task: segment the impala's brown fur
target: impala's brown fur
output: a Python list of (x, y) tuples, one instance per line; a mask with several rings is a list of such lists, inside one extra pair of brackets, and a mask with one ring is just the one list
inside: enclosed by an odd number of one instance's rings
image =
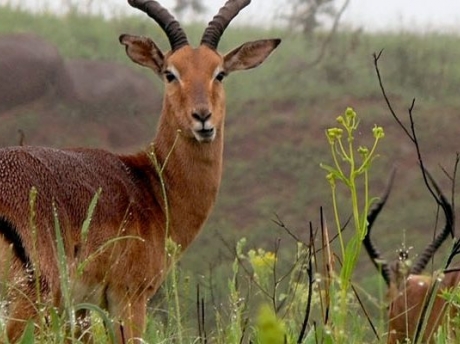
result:
[[(374, 264), (380, 271), (388, 287), (388, 295), (389, 306), (388, 344), (404, 343), (408, 338), (412, 343), (416, 339), (421, 343), (433, 342), (433, 337), (440, 325), (446, 321), (446, 312), (448, 305), (446, 299), (441, 296), (444, 291), (459, 287), (460, 273), (458, 269), (447, 270), (432, 276), (422, 275), (424, 269), (436, 251), (454, 230), (454, 217), (451, 206), (429, 173), (425, 172), (437, 194), (437, 202), (444, 211), (446, 223), (444, 227), (413, 264), (409, 263), (406, 250), (401, 250), (397, 260), (390, 264), (385, 262), (376, 248), (371, 241), (370, 236), (373, 223), (387, 200), (393, 180), (393, 176), (385, 194), (368, 215), (368, 232), (363, 242), (367, 252)], [(450, 318), (454, 317), (458, 312), (450, 306)], [(457, 336), (454, 331), (451, 336)]]
[[(150, 148), (133, 155), (119, 155), (98, 149), (71, 149), (63, 150), (35, 147), (13, 147), (0, 150), (0, 276), (8, 276), (7, 297), (9, 301), (7, 333), (11, 341), (17, 341), (23, 331), (26, 320), (36, 317), (37, 298), (62, 308), (62, 292), (60, 288), (53, 207), (56, 211), (64, 243), (70, 275), (72, 297), (76, 303), (91, 302), (103, 307), (119, 323), (118, 342), (128, 342), (141, 337), (144, 329), (147, 301), (156, 291), (164, 279), (168, 266), (165, 250), (167, 235), (183, 250), (194, 240), (208, 216), (216, 199), (221, 179), (225, 109), (225, 97), (221, 78), (234, 71), (257, 67), (276, 47), (281, 40), (263, 40), (246, 43), (224, 56), (215, 50), (222, 31), (238, 11), (250, 2), (246, 0), (229, 0), (225, 6), (232, 7), (214, 21), (220, 21), (230, 10), (231, 16), (224, 19), (223, 29), (215, 30), (211, 22), (203, 37), (202, 44), (197, 48), (190, 47), (180, 29), (171, 33), (171, 16), (154, 1), (130, 0), (130, 4), (148, 13), (163, 27), (170, 40), (172, 50), (164, 55), (150, 38), (124, 35), (119, 38), (134, 62), (150, 68), (165, 81), (165, 95), (157, 133)], [(87, 238), (82, 240), (81, 230), (92, 198), (100, 189), (101, 193), (93, 214)], [(36, 187), (37, 195), (34, 212), (30, 211), (29, 196), (32, 187)], [(78, 275), (76, 268), (81, 261), (86, 263), (83, 273)], [(161, 181), (165, 184), (167, 198), (163, 193)]]
[[(400, 287), (398, 294), (394, 295), (390, 298), (389, 313), (389, 325), (388, 344), (404, 343), (407, 337), (413, 341), (419, 325), (423, 320), (425, 327), (420, 329), (419, 339), (423, 343), (435, 343), (433, 337), (441, 324), (457, 315), (456, 307), (449, 307), (445, 298), (441, 296), (443, 292), (459, 287), (460, 279), (460, 275), (459, 270), (454, 270), (450, 271), (446, 271), (435, 276), (417, 275), (409, 275), (406, 280), (405, 284)], [(430, 296), (433, 291), (434, 293), (431, 307), (427, 304), (431, 302)], [(422, 315), (424, 307), (426, 307), (425, 315), (422, 320)], [(448, 328), (453, 328), (457, 326), (453, 322)], [(446, 312), (448, 308), (450, 310), (448, 319)], [(434, 286), (435, 277), (438, 283)], [(456, 332), (450, 335), (456, 336)]]

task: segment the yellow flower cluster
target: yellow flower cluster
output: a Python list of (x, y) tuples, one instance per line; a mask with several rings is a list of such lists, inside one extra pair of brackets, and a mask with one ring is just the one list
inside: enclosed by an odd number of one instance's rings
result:
[(274, 253), (269, 251), (267, 252), (260, 248), (256, 251), (251, 249), (248, 253), (248, 257), (253, 269), (268, 268), (273, 268), (276, 262), (276, 257)]
[(269, 283), (269, 277), (273, 272), (276, 262), (276, 255), (272, 252), (267, 252), (260, 248), (256, 250), (250, 250), (248, 253), (248, 260), (252, 267), (254, 274), (255, 279), (262, 287), (267, 288)]

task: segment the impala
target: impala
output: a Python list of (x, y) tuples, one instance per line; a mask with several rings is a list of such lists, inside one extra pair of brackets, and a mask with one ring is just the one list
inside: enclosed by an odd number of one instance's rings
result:
[[(280, 43), (279, 39), (259, 40), (245, 43), (225, 55), (221, 55), (216, 50), (221, 36), (230, 22), (251, 0), (228, 0), (208, 25), (197, 48), (191, 47), (181, 26), (168, 11), (155, 1), (129, 0), (130, 5), (141, 10), (156, 21), (167, 35), (172, 49), (164, 54), (150, 38), (124, 34), (119, 37), (130, 59), (154, 71), (165, 83), (163, 106), (156, 134), (149, 148), (132, 155), (118, 155), (104, 150), (76, 148), (64, 150), (29, 146), (0, 149), (0, 248), (1, 276), (8, 276), (8, 314), (7, 335), (11, 341), (17, 341), (24, 329), (25, 320), (37, 318), (37, 296), (58, 308), (63, 306), (63, 291), (60, 287), (56, 227), (60, 229), (70, 276), (71, 294), (75, 302), (90, 302), (104, 308), (117, 323), (117, 342), (139, 342), (144, 329), (147, 301), (157, 290), (167, 274), (168, 259), (164, 245), (167, 240), (173, 241), (182, 251), (194, 240), (207, 218), (215, 202), (221, 179), (225, 112), (225, 98), (222, 79), (234, 71), (249, 69), (260, 65)], [(97, 191), (101, 190), (86, 235), (82, 235), (81, 228), (87, 216), (88, 207)], [(29, 201), (32, 187), (37, 190), (32, 222)], [(85, 262), (82, 274), (76, 268), (79, 262)]]
[[(431, 176), (426, 173), (437, 195), (439, 203), (445, 215), (445, 224), (443, 228), (419, 256), (414, 263), (410, 263), (407, 250), (400, 250), (398, 258), (390, 264), (386, 263), (370, 238), (372, 226), (387, 200), (391, 187), (393, 177), (384, 195), (370, 212), (367, 218), (368, 222), (368, 231), (363, 243), (368, 254), (376, 268), (380, 271), (388, 287), (389, 313), (388, 344), (403, 343), (410, 339), (411, 344), (420, 339), (424, 343), (433, 341), (433, 336), (441, 324), (446, 318), (447, 302), (441, 295), (443, 291), (450, 290), (457, 287), (460, 282), (460, 273), (458, 269), (445, 270), (433, 275), (421, 275), (424, 269), (435, 253), (453, 231), (454, 225), (454, 215), (451, 206)], [(457, 314), (451, 306), (450, 316)], [(436, 293), (431, 297), (429, 296), (432, 292)], [(426, 325), (425, 329), (422, 325), (424, 321)], [(434, 281), (440, 281), (435, 286)]]

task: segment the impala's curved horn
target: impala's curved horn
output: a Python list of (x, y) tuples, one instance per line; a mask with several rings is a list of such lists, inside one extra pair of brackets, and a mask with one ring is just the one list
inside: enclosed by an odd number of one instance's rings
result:
[(384, 194), (379, 201), (370, 211), (367, 217), (368, 226), (366, 235), (363, 240), (363, 244), (370, 258), (374, 265), (381, 273), (387, 285), (389, 286), (391, 281), (391, 277), (390, 268), (388, 264), (383, 259), (381, 254), (372, 242), (370, 237), (372, 226), (376, 219), (386, 202), (389, 196), (393, 183), (395, 175), (395, 170), (393, 170), (388, 183)]
[(443, 210), (445, 217), (445, 226), (441, 231), (425, 249), (411, 268), (410, 273), (413, 274), (421, 274), (430, 260), (439, 248), (448, 237), (450, 233), (454, 237), (453, 229), (454, 231), (454, 215), (451, 204), (449, 202), (441, 191), (439, 187), (429, 172), (426, 169), (425, 172), (435, 191), (438, 195), (437, 201), (439, 205)]
[(223, 7), (219, 10), (218, 14), (214, 16), (212, 20), (208, 25), (203, 34), (200, 44), (203, 44), (214, 50), (217, 49), (218, 44), (221, 37), (226, 28), (234, 17), (238, 14), (240, 10), (249, 5), (251, 0), (228, 0)]
[(174, 51), (178, 49), (183, 46), (188, 45), (188, 41), (185, 33), (181, 27), (178, 21), (163, 7), (156, 1), (152, 0), (128, 0), (128, 2), (131, 6), (136, 8), (146, 13), (150, 17), (156, 21), (168, 37), (170, 44), (172, 50)]

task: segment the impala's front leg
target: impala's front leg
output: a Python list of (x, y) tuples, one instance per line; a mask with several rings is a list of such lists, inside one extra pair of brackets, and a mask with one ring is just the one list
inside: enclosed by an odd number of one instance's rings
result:
[(114, 324), (114, 328), (116, 336), (117, 344), (132, 344), (144, 342), (141, 339), (145, 329), (145, 321), (147, 298), (143, 295), (131, 295), (129, 291), (123, 290), (109, 291), (107, 292), (108, 308), (111, 317), (116, 321)]
[[(33, 320), (39, 322), (38, 311), (37, 285), (33, 273), (27, 271), (23, 265), (17, 258), (12, 251), (12, 247), (0, 238), (0, 301), (6, 305), (8, 305), (7, 310), (7, 314), (6, 332), (9, 342), (14, 343), (18, 341), (22, 335), (26, 327), (28, 321)], [(41, 287), (39, 296), (42, 301), (47, 300), (48, 295), (45, 288)], [(8, 281), (2, 280), (6, 276), (10, 277)]]
[(28, 321), (32, 319), (37, 320), (37, 314), (38, 314), (34, 288), (34, 287), (27, 283), (27, 286), (20, 286), (12, 293), (13, 299), (11, 302), (8, 316), (9, 320), (7, 326), (7, 334), (8, 340), (14, 343), (18, 341), (22, 335), (26, 327)]

